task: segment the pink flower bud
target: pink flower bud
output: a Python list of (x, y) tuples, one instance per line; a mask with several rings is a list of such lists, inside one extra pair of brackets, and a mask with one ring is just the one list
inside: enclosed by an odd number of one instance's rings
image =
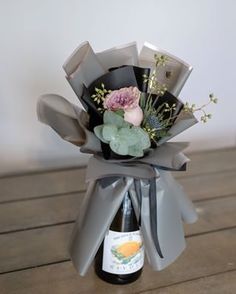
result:
[(141, 123), (143, 119), (143, 112), (139, 105), (134, 108), (126, 109), (125, 108), (124, 116), (124, 120), (134, 125), (135, 126), (140, 126)]

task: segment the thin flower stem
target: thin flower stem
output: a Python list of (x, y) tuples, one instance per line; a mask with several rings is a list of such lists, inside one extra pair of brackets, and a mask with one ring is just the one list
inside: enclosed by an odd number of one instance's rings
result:
[[(199, 111), (203, 111), (203, 108), (207, 107), (208, 105), (212, 103), (212, 101), (209, 101), (209, 102), (205, 104), (198, 108), (194, 109), (194, 112)], [(204, 110), (204, 112), (205, 112), (205, 111)]]

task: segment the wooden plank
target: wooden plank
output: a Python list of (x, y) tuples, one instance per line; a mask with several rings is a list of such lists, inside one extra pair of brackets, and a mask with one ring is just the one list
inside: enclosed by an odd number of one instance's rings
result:
[[(83, 175), (83, 170), (71, 170), (66, 172), (62, 172), (50, 175), (53, 179), (53, 181), (48, 180), (46, 186), (43, 180), (36, 185), (36, 179), (31, 182), (27, 177), (24, 185), (24, 176), (21, 180), (23, 185), (17, 186), (17, 182), (13, 189), (9, 186), (5, 191), (5, 195), (1, 187), (0, 194), (0, 202), (12, 200), (19, 200), (31, 198), (37, 198), (41, 196), (54, 196), (50, 194), (53, 190), (56, 196), (65, 193), (71, 193), (75, 191), (82, 191), (86, 188)], [(236, 192), (236, 170), (232, 170), (220, 173), (206, 174), (190, 177), (186, 177), (177, 179), (179, 183), (183, 186), (185, 190), (192, 200), (197, 200), (206, 198), (225, 196)], [(35, 185), (35, 189), (31, 186), (33, 182)]]
[(84, 193), (80, 192), (81, 193), (75, 192), (77, 193), (66, 194), (60, 196), (48, 198), (43, 198), (3, 204), (0, 205), (0, 233), (2, 233), (17, 230), (25, 230), (31, 228), (50, 225), (66, 222), (74, 221), (78, 213)]
[[(189, 238), (187, 248), (178, 260), (166, 269), (160, 272), (154, 272), (149, 266), (145, 266), (144, 272), (139, 280), (131, 284), (122, 287), (108, 284), (98, 279), (91, 268), (88, 274), (84, 277), (80, 277), (75, 271), (71, 262), (65, 262), (6, 274), (0, 276), (1, 293), (6, 294), (30, 294), (34, 293), (41, 294), (47, 293), (54, 294), (104, 293), (135, 293), (166, 286), (228, 271), (236, 270), (236, 257), (235, 253), (236, 241), (236, 229), (231, 229), (227, 230)], [(44, 261), (49, 261), (45, 256), (45, 251), (52, 251), (50, 261), (64, 257), (66, 255), (61, 252), (62, 248), (58, 242), (58, 238), (60, 234), (57, 234), (57, 238), (55, 234), (53, 238), (43, 245), (39, 246), (37, 251), (33, 250), (35, 255), (37, 253), (38, 257), (32, 264), (38, 264), (39, 260)], [(24, 253), (31, 254), (30, 244)], [(15, 258), (17, 254), (12, 254), (11, 259)], [(22, 260), (28, 256), (20, 255)], [(34, 240), (33, 235), (29, 240)], [(18, 255), (23, 253), (18, 251)], [(28, 238), (25, 242), (27, 245)], [(44, 257), (42, 260), (42, 253)]]
[(229, 171), (221, 173), (201, 175), (194, 177), (177, 179), (181, 185), (183, 185), (184, 189), (189, 197), (193, 200), (201, 200), (207, 198), (211, 198), (220, 197), (232, 194), (235, 194), (236, 190), (236, 170), (232, 170), (234, 171)]
[(149, 291), (139, 292), (145, 294), (187, 294), (191, 293), (212, 294), (232, 294), (236, 293), (236, 271), (231, 271), (233, 272), (228, 272), (220, 274), (217, 274), (213, 276), (200, 278), (192, 281), (189, 281), (178, 284), (160, 289), (154, 289)]
[[(33, 197), (46, 196), (56, 194), (67, 193), (84, 190), (86, 188), (85, 183), (85, 172), (84, 168), (78, 169), (73, 168), (68, 170), (61, 170), (42, 173), (37, 173), (28, 175), (5, 177), (0, 178), (0, 202), (20, 199), (35, 198)], [(214, 151), (195, 153), (190, 155), (192, 161), (190, 164), (187, 172), (183, 172), (175, 173), (175, 176), (179, 178), (197, 175), (204, 175), (208, 173), (236, 169), (236, 148), (232, 148), (230, 149), (226, 149)]]
[(42, 264), (53, 262), (64, 259), (68, 258), (68, 249), (67, 251), (68, 243), (70, 238), (73, 225), (69, 224), (70, 225), (63, 225), (52, 227), (47, 227), (42, 229), (38, 229), (27, 231), (22, 231), (10, 234), (4, 234), (0, 236), (0, 273), (26, 267), (35, 266)]
[(204, 233), (212, 231), (219, 230), (224, 228), (236, 226), (236, 195), (229, 197), (209, 200), (207, 201), (201, 201), (194, 203), (198, 214), (199, 218), (197, 222), (193, 224), (185, 224), (185, 231), (186, 235), (190, 235)]
[(228, 148), (226, 149), (222, 149), (205, 151), (197, 152), (186, 154), (190, 159), (191, 160), (187, 168), (187, 172), (182, 173), (178, 172), (176, 173), (176, 177), (182, 177), (198, 175), (215, 172), (222, 172), (226, 170), (232, 170), (236, 169), (236, 148)]
[[(36, 199), (25, 201), (15, 202), (3, 204), (0, 205), (0, 232), (14, 230), (25, 229), (36, 226), (50, 225), (54, 223), (60, 223), (74, 220), (78, 212), (84, 193), (71, 193), (49, 198)], [(220, 174), (211, 174), (188, 178), (179, 180), (184, 187), (188, 195), (194, 200), (219, 197), (235, 193), (236, 189), (236, 171), (230, 171)], [(233, 213), (231, 207), (234, 208), (234, 198), (229, 198), (231, 204), (229, 205), (223, 200), (209, 203), (209, 208), (207, 203), (202, 206), (206, 210), (205, 217), (210, 213), (214, 213), (218, 216), (221, 211), (217, 210), (217, 203), (224, 207), (224, 210), (228, 212), (224, 215), (229, 216), (234, 221), (232, 217)], [(203, 224), (201, 229), (210, 227)], [(201, 214), (201, 204), (199, 204), (199, 211)], [(196, 230), (201, 226), (197, 224)], [(227, 220), (227, 217), (220, 220)], [(214, 209), (211, 206), (215, 204)]]
[[(32, 266), (40, 265), (42, 263), (56, 262), (58, 260), (68, 258), (67, 252), (66, 248), (67, 248), (71, 233), (73, 224), (65, 224), (57, 226), (49, 227), (25, 231), (21, 231), (9, 234), (2, 234), (0, 237), (0, 272), (4, 272)], [(201, 232), (202, 224), (207, 223), (208, 227), (215, 226), (211, 223), (212, 219), (207, 221), (204, 220), (200, 222), (199, 230), (195, 224), (195, 232)], [(189, 226), (189, 232), (191, 235), (191, 226)], [(223, 215), (218, 216), (223, 219)], [(48, 250), (43, 250), (44, 246)]]
[[(0, 205), (0, 233), (18, 230), (24, 230), (36, 227), (52, 225), (60, 223), (72, 222), (76, 219), (84, 194), (85, 193), (73, 193), (49, 198), (45, 198), (23, 201), (4, 204)], [(236, 193), (235, 196), (225, 198), (214, 199), (207, 201), (200, 201), (194, 204), (200, 216), (199, 220), (196, 224), (186, 225), (186, 230), (187, 234), (192, 234), (212, 231), (213, 230), (229, 227), (236, 225)]]
[(65, 170), (53, 172), (48, 172), (23, 176), (0, 178), (0, 202), (5, 201), (23, 199), (31, 198), (50, 195), (57, 194), (67, 193), (77, 191), (83, 191), (85, 188), (85, 169), (72, 169), (70, 170)]

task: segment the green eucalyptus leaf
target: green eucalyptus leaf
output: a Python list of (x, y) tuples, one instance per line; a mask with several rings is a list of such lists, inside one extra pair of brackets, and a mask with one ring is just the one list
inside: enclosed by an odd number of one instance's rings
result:
[(103, 118), (104, 124), (111, 124), (117, 126), (118, 128), (122, 127), (124, 121), (123, 118), (119, 115), (112, 111), (107, 110), (107, 111), (104, 112), (104, 114)]
[(132, 127), (132, 131), (137, 135), (139, 139), (139, 143), (137, 143), (140, 147), (142, 149), (146, 149), (150, 147), (151, 145), (150, 139), (148, 133), (143, 130), (142, 128), (138, 127)]
[(128, 155), (137, 157), (141, 157), (145, 154), (144, 153), (142, 149), (139, 145), (131, 145), (133, 146), (129, 146), (128, 153)]
[(128, 150), (129, 148), (125, 141), (121, 139), (117, 136), (110, 142), (110, 148), (116, 153), (120, 155), (128, 155)]
[(132, 124), (124, 120), (123, 121), (122, 128), (128, 128), (132, 127)]
[(117, 136), (126, 142), (127, 145), (130, 146), (138, 143), (139, 141), (139, 136), (135, 133), (137, 132), (133, 132), (132, 128), (120, 128), (118, 132)]
[(105, 124), (103, 127), (102, 134), (103, 138), (108, 141), (110, 141), (114, 139), (118, 131), (117, 127), (115, 125), (109, 124)]
[[(124, 119), (121, 115), (116, 113), (115, 111), (107, 110), (104, 112), (103, 119), (104, 124), (109, 124), (117, 126), (119, 128), (124, 128), (131, 127), (132, 125), (126, 121)], [(124, 111), (122, 110), (117, 110), (120, 111)]]
[(108, 141), (104, 139), (103, 134), (103, 129), (104, 125), (99, 125), (95, 127), (94, 130), (95, 135), (103, 142), (105, 143), (109, 143)]

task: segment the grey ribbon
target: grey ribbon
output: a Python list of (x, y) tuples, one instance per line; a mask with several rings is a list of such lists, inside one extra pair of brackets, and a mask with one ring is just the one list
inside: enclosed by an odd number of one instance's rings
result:
[[(135, 178), (134, 183), (135, 190), (139, 203), (140, 211), (142, 211), (142, 198), (143, 190), (141, 181), (136, 178), (146, 179), (147, 182), (149, 203), (150, 227), (153, 241), (157, 252), (161, 259), (163, 256), (159, 241), (157, 227), (157, 216), (156, 179), (158, 176), (158, 169), (169, 170), (182, 170), (186, 168), (186, 163), (188, 158), (178, 152), (187, 145), (184, 143), (173, 143), (171, 144), (166, 144), (152, 151), (142, 159), (136, 158), (129, 160), (123, 160), (123, 162), (116, 160), (105, 160), (98, 155), (91, 158), (88, 165), (87, 172), (87, 179), (88, 181), (99, 179), (101, 187), (105, 188), (110, 185), (111, 185), (120, 177), (129, 176), (127, 177)], [(171, 160), (172, 158), (171, 164), (167, 161), (159, 159), (158, 154), (164, 150), (168, 153), (168, 146)], [(139, 215), (139, 223), (141, 223), (141, 212)]]
[(150, 190), (149, 197), (150, 207), (149, 205), (150, 211), (150, 221), (152, 236), (156, 249), (160, 257), (163, 258), (163, 255), (160, 246), (158, 238), (157, 225), (157, 208), (156, 189), (156, 184), (155, 179), (151, 179), (150, 182)]
[[(156, 188), (156, 183), (155, 178), (151, 178), (153, 179), (148, 180), (149, 190), (149, 206), (150, 222), (152, 237), (153, 240), (157, 251), (160, 258), (164, 258), (161, 250), (159, 241), (158, 237), (157, 224), (157, 209)], [(142, 188), (141, 181), (139, 180), (135, 180), (134, 183), (135, 190), (137, 195), (137, 198), (139, 203), (140, 211), (142, 210)], [(140, 213), (138, 220), (140, 226), (141, 224), (141, 214)]]
[(169, 172), (143, 162), (145, 159), (136, 160), (136, 164), (132, 161), (121, 163), (123, 164), (105, 161), (101, 158), (93, 156), (89, 162), (87, 170), (87, 178), (89, 185), (73, 231), (70, 247), (70, 253), (72, 261), (75, 267), (81, 275), (85, 275), (94, 258), (99, 247), (102, 242), (109, 227), (126, 194), (129, 192), (136, 216), (139, 221), (148, 260), (154, 270), (159, 270), (164, 268), (174, 261), (179, 254), (184, 250), (185, 246), (184, 235), (181, 218), (187, 222), (194, 222), (197, 217), (191, 202), (187, 198), (182, 190), (181, 186), (173, 179)]
[[(105, 160), (99, 156), (95, 156), (90, 159), (87, 170), (87, 180), (98, 180), (101, 187), (105, 188), (116, 182), (119, 178), (126, 177), (135, 177), (134, 184), (136, 195), (139, 205), (139, 211), (142, 211), (142, 195), (145, 194), (141, 183), (141, 179), (145, 181), (146, 179), (146, 187), (148, 190), (149, 206), (150, 224), (151, 234), (157, 252), (160, 258), (164, 258), (160, 245), (158, 236), (157, 223), (157, 202), (156, 193), (157, 195), (156, 186), (156, 177), (158, 177), (158, 169), (169, 170), (182, 170), (186, 165), (188, 158), (182, 154), (182, 161), (177, 163), (176, 165), (168, 166), (158, 165), (159, 160), (155, 154), (161, 150), (152, 150), (149, 155), (141, 159), (124, 160), (123, 162), (112, 160)], [(173, 146), (175, 150), (181, 150), (185, 144), (177, 147), (175, 146), (179, 144), (174, 144)], [(172, 159), (179, 156), (179, 154), (172, 151)], [(138, 217), (139, 223), (141, 223), (142, 214), (140, 212)], [(154, 166), (150, 162), (158, 164)], [(122, 198), (126, 195), (124, 194)]]

